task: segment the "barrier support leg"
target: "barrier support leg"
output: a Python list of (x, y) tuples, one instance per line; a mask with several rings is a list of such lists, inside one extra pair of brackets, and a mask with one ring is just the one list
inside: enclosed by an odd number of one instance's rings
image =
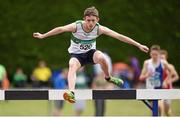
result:
[(152, 108), (153, 116), (153, 117), (157, 117), (158, 115), (158, 100), (153, 100), (153, 108), (152, 106), (153, 110)]
[(148, 108), (149, 106), (149, 110), (150, 108), (152, 112), (153, 109), (151, 103), (147, 100), (142, 100), (142, 101)]
[(157, 117), (158, 115), (158, 100), (153, 100), (152, 105), (150, 102), (146, 100), (142, 100), (146, 106), (150, 109), (151, 109), (153, 117)]

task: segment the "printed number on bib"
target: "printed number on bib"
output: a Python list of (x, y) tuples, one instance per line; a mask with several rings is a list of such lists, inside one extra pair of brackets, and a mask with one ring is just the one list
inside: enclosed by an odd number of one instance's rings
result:
[(93, 44), (80, 44), (80, 49), (83, 50), (87, 50), (91, 49), (92, 45)]
[(160, 87), (161, 86), (161, 82), (159, 78), (157, 77), (152, 77), (148, 78), (148, 79), (147, 83), (148, 81), (147, 85), (149, 85), (146, 87), (152, 89), (150, 88)]

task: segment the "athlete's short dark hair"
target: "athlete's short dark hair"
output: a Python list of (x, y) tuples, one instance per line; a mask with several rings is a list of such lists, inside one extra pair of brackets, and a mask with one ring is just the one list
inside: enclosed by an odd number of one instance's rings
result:
[(97, 9), (93, 6), (92, 7), (86, 8), (84, 12), (84, 16), (92, 16), (90, 15), (94, 16), (99, 17), (99, 13)]
[(158, 45), (152, 45), (150, 49), (150, 51), (157, 50), (155, 51), (160, 51), (160, 46)]

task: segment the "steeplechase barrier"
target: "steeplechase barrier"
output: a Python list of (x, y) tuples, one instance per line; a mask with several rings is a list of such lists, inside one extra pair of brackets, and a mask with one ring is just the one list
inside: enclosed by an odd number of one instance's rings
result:
[[(95, 90), (86, 89), (82, 90), (75, 90), (75, 96), (76, 100), (89, 100), (104, 99), (108, 99), (127, 100), (142, 100), (145, 104), (148, 107), (152, 110), (153, 116), (158, 116), (158, 100), (165, 99), (169, 99), (173, 100), (176, 99), (180, 99), (180, 89), (141, 89), (121, 90)], [(8, 90), (0, 90), (0, 100), (63, 100), (63, 93), (68, 90), (63, 90), (45, 89), (12, 89)], [(152, 100), (152, 104), (148, 101), (151, 100)]]

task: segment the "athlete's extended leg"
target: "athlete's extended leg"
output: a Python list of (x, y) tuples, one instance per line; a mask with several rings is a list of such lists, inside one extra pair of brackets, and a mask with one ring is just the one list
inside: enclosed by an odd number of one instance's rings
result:
[(110, 75), (109, 67), (107, 62), (105, 58), (103, 53), (102, 52), (97, 50), (94, 54), (93, 57), (94, 63), (99, 64), (100, 64), (103, 71), (105, 75), (105, 79), (110, 82), (114, 83), (114, 84), (118, 85), (118, 86), (123, 84), (123, 81), (119, 78), (115, 78)]
[(69, 66), (68, 79), (68, 84), (69, 90), (73, 91), (75, 88), (76, 73), (77, 71), (81, 66), (80, 61), (79, 63), (78, 59), (74, 58), (71, 58), (69, 62)]
[(69, 62), (69, 66), (68, 79), (68, 86), (70, 91), (69, 92), (65, 92), (63, 96), (65, 97), (63, 98), (71, 103), (75, 103), (75, 99), (74, 92), (73, 92), (75, 88), (76, 74), (77, 70), (81, 67), (80, 61), (79, 63), (78, 59), (74, 58), (71, 58)]

